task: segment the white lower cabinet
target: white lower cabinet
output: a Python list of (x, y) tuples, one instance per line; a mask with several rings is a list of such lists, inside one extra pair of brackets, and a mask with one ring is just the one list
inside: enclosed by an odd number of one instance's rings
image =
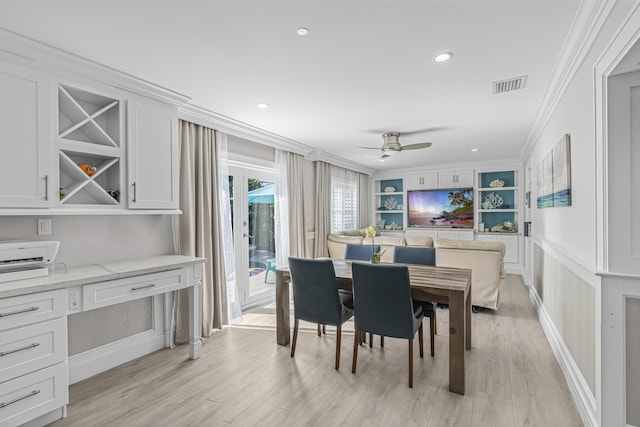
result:
[(8, 298), (0, 300), (0, 427), (21, 425), (53, 411), (62, 411), (68, 402), (67, 327), (64, 300), (66, 294), (64, 290), (57, 290), (37, 294)]
[(436, 229), (415, 229), (413, 230), (407, 230), (405, 234), (409, 237), (431, 237), (434, 241), (439, 238), (455, 240), (466, 240), (470, 241), (474, 240), (474, 234), (473, 230), (465, 230), (443, 229), (442, 230)]
[(484, 234), (477, 234), (477, 240), (482, 241), (499, 241), (505, 243), (506, 249), (504, 260), (505, 264), (518, 264), (519, 260), (519, 236), (515, 235), (510, 235)]

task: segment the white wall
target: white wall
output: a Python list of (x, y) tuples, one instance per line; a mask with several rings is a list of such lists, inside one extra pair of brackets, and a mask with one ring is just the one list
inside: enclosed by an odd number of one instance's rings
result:
[[(37, 236), (37, 219), (45, 216), (0, 217), (0, 240), (57, 240), (61, 242), (56, 264), (72, 266), (123, 260), (131, 258), (170, 254), (174, 254), (170, 215), (125, 215), (101, 216), (52, 216), (53, 236)], [(103, 308), (99, 313), (81, 313), (69, 316), (69, 346), (70, 354), (74, 354), (147, 330), (151, 327), (152, 313), (149, 300), (142, 300)]]
[[(596, 142), (594, 110), (594, 68), (605, 48), (630, 11), (634, 1), (620, 0), (615, 5), (585, 58), (538, 137), (525, 162), (525, 170), (532, 170), (532, 207), (533, 236), (546, 253), (541, 255), (547, 259), (553, 258), (554, 262), (538, 263), (530, 282), (543, 285), (542, 296), (533, 289), (534, 299), (542, 297), (542, 314), (550, 324), (546, 331), (562, 366), (586, 425), (610, 425), (607, 419), (600, 419), (601, 393), (601, 295), (600, 278), (596, 273), (596, 222), (597, 218), (595, 166)], [(566, 132), (571, 135), (571, 163), (572, 207), (536, 209), (537, 185), (537, 165)], [(581, 341), (566, 334), (571, 330), (580, 331)], [(592, 353), (585, 357), (584, 352)]]

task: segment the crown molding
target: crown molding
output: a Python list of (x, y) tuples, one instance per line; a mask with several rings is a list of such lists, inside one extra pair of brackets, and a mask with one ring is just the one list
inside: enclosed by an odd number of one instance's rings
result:
[(402, 175), (416, 173), (432, 172), (458, 170), (486, 170), (490, 171), (500, 167), (512, 169), (521, 167), (522, 165), (521, 161), (517, 157), (512, 159), (505, 159), (458, 163), (443, 164), (435, 166), (429, 166), (406, 168), (376, 170), (373, 174), (375, 176)]
[(253, 126), (248, 124), (222, 115), (198, 106), (187, 104), (178, 108), (178, 117), (183, 120), (188, 121), (212, 128), (212, 129), (260, 143), (266, 145), (296, 153), (305, 156), (313, 150), (313, 147), (288, 139)]
[(305, 156), (305, 160), (312, 161), (323, 161), (327, 163), (369, 175), (373, 174), (375, 170), (360, 164), (321, 150), (314, 150)]
[(103, 83), (149, 98), (173, 105), (178, 106), (190, 101), (190, 97), (99, 63), (14, 32), (0, 26), (0, 52), (14, 56), (15, 61), (50, 74), (61, 74), (67, 77), (71, 75), (84, 80), (89, 79), (96, 82)]
[(587, 54), (617, 0), (582, 0), (554, 67), (551, 79), (544, 96), (531, 130), (526, 140), (521, 153), (521, 162), (524, 163), (530, 154), (537, 141)]

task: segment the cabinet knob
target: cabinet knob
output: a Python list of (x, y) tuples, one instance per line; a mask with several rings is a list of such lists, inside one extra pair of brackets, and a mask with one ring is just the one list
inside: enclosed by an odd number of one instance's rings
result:
[(132, 202), (136, 203), (136, 182), (132, 182)]

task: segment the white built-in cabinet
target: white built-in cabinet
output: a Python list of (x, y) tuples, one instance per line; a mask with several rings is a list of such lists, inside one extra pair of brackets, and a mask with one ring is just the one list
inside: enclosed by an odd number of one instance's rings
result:
[(172, 103), (165, 103), (111, 86), (64, 79), (6, 61), (0, 61), (0, 129), (3, 141), (0, 145), (0, 214), (29, 214), (31, 208), (44, 208), (32, 212), (57, 214), (74, 213), (123, 213), (133, 209), (140, 212), (175, 213), (179, 207), (178, 188), (178, 125), (177, 106)]
[(479, 233), (476, 237), (477, 240), (482, 241), (497, 241), (502, 242), (506, 245), (506, 250), (504, 260), (505, 264), (519, 264), (519, 235), (500, 235), (495, 233), (491, 234), (487, 233), (485, 234)]
[(467, 170), (463, 171), (454, 171), (438, 172), (438, 186), (441, 188), (452, 188), (473, 187), (474, 181), (474, 172), (471, 170)]
[(49, 138), (50, 126), (49, 81), (48, 75), (0, 60), (0, 130), (2, 134), (0, 145), (0, 207), (12, 207), (46, 208), (51, 206), (52, 200), (51, 144)]
[(474, 183), (474, 174), (473, 170), (465, 170), (461, 171), (452, 171), (430, 172), (410, 174), (406, 176), (406, 190), (426, 189), (447, 188), (456, 188), (473, 187)]
[(406, 187), (408, 190), (423, 189), (429, 189), (438, 188), (438, 173), (427, 173), (415, 174), (407, 175), (406, 180), (407, 182)]
[(130, 194), (128, 206), (134, 209), (150, 208), (155, 209), (178, 209), (178, 125), (177, 115), (174, 108), (158, 105), (153, 105), (136, 102), (130, 102), (128, 106), (128, 171)]

